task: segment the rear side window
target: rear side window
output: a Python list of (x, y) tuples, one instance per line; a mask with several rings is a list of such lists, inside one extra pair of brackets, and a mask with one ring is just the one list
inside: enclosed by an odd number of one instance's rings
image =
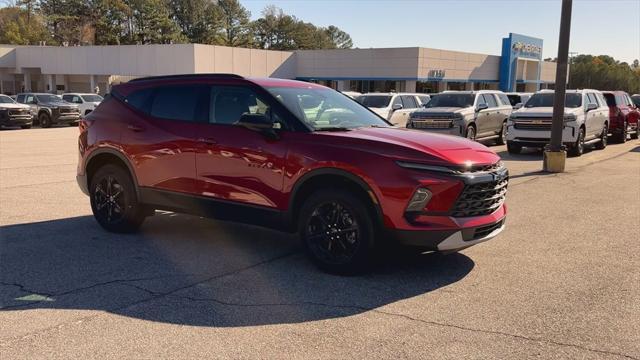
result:
[(422, 105), (424, 105), (428, 103), (430, 99), (430, 97), (428, 96), (418, 96), (419, 99)]
[(202, 121), (206, 120), (202, 110), (198, 110), (204, 106), (199, 106), (202, 102), (203, 86), (183, 85), (165, 86), (156, 88), (154, 92), (150, 107), (150, 115), (159, 118), (173, 120), (178, 120), (191, 122)]
[(125, 98), (125, 102), (136, 109), (145, 113), (149, 113), (149, 109), (151, 97), (153, 93), (153, 89), (147, 88), (148, 89), (143, 89), (135, 91), (130, 94)]

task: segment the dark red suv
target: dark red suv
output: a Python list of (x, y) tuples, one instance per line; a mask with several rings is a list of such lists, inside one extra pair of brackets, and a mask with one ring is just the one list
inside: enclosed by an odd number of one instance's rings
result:
[(640, 129), (638, 121), (640, 117), (640, 112), (629, 95), (623, 91), (602, 91), (609, 107), (609, 116), (610, 120), (609, 129), (616, 141), (622, 143), (626, 142), (629, 133), (633, 139), (637, 139)]
[(116, 232), (132, 232), (157, 209), (187, 213), (266, 226), (299, 234), (311, 258), (324, 270), (337, 273), (351, 273), (365, 269), (382, 244), (397, 242), (427, 250), (456, 251), (490, 239), (504, 229), (506, 210), (504, 203), (509, 174), (496, 154), (481, 144), (461, 138), (393, 127), (384, 120), (358, 103), (334, 90), (310, 83), (276, 79), (246, 79), (236, 75), (210, 74), (144, 78), (113, 87), (111, 94), (81, 123), (79, 142), (80, 156), (77, 179), (82, 190), (89, 195), (94, 216), (105, 229)]

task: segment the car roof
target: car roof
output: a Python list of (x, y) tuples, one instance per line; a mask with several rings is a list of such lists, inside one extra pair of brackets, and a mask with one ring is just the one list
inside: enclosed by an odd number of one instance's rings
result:
[[(601, 91), (593, 89), (570, 89), (566, 90), (566, 93), (574, 93), (581, 94), (584, 92), (590, 92), (601, 93)], [(537, 92), (535, 93), (554, 93), (554, 90), (548, 89), (542, 89), (544, 90), (540, 90)]]
[(609, 94), (622, 95), (627, 94), (628, 96), (628, 93), (624, 91), (620, 90), (614, 90), (610, 91), (602, 91), (603, 94)]

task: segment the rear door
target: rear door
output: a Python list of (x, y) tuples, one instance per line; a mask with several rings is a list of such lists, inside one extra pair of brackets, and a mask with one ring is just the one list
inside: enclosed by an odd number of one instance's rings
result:
[(122, 143), (136, 171), (139, 186), (160, 190), (190, 194), (196, 193), (195, 182), (195, 147), (194, 140), (197, 122), (206, 122), (208, 115), (206, 104), (207, 86), (195, 84), (173, 84), (135, 91), (126, 98), (126, 102), (133, 108), (127, 116), (127, 124), (122, 133)]
[(286, 143), (287, 131), (279, 131), (280, 139), (266, 137), (263, 133), (245, 128), (235, 124), (244, 113), (258, 113), (270, 116), (282, 127), (286, 125), (274, 111), (270, 102), (254, 88), (248, 85), (224, 85), (222, 86), (213, 86), (208, 96), (209, 114), (208, 123), (199, 125), (196, 139), (197, 143), (196, 150), (197, 185), (199, 194), (212, 199), (253, 206), (276, 208), (281, 201), (284, 167), (287, 148)]

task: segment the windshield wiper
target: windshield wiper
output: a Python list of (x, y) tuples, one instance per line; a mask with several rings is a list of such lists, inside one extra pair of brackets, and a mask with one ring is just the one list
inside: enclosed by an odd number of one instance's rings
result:
[(352, 130), (352, 128), (342, 127), (318, 127), (320, 128), (315, 128), (314, 131), (348, 131)]

